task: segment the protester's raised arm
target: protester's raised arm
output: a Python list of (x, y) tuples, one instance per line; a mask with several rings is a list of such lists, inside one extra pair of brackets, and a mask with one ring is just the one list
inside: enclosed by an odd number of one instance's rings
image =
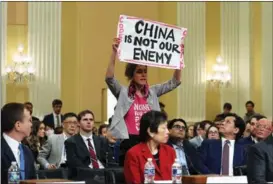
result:
[(106, 78), (112, 78), (114, 77), (115, 63), (117, 51), (119, 44), (120, 40), (119, 42), (119, 39), (116, 38), (115, 37), (114, 42), (112, 45), (112, 52), (108, 66), (106, 73)]

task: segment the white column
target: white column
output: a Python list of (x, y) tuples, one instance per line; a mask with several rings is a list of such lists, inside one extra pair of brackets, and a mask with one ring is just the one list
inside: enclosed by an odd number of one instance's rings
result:
[(262, 2), (262, 50), (261, 71), (261, 82), (262, 90), (261, 88), (262, 94), (262, 112), (268, 117), (273, 117), (273, 110), (272, 106), (273, 102), (272, 100), (273, 93), (272, 89), (273, 83), (273, 79), (272, 72), (273, 64), (272, 49), (273, 51), (272, 43), (273, 39), (272, 34), (272, 27), (273, 17), (272, 19), (273, 3), (271, 2)]
[(1, 107), (5, 104), (6, 98), (6, 87), (5, 76), (5, 71), (7, 56), (7, 16), (7, 2), (1, 2), (0, 0), (0, 9), (1, 13), (0, 18), (0, 40), (1, 38), (0, 45), (0, 68), (0, 74), (1, 78), (0, 83), (1, 94), (0, 99), (0, 107)]
[(28, 24), (29, 36), (28, 34), (29, 53), (33, 60), (34, 66), (36, 70), (36, 80), (30, 88), (30, 100), (34, 106), (34, 115), (41, 117), (48, 113), (52, 112), (52, 100), (56, 98), (60, 98), (61, 94), (61, 26), (61, 2), (28, 2)]
[(185, 41), (185, 68), (182, 72), (182, 81), (183, 81), (178, 90), (178, 117), (184, 118), (187, 122), (195, 122), (200, 121), (205, 119), (205, 97), (206, 93), (205, 88), (205, 14), (205, 2), (178, 2), (178, 18), (177, 18), (179, 26), (188, 28), (188, 34)]
[(233, 107), (232, 111), (236, 113), (241, 116), (243, 116), (245, 111), (244, 103), (250, 99), (250, 25), (249, 6), (249, 2), (221, 2), (221, 55), (224, 61), (229, 67), (231, 74), (232, 79), (230, 87), (221, 89), (221, 106), (226, 102), (231, 103)]

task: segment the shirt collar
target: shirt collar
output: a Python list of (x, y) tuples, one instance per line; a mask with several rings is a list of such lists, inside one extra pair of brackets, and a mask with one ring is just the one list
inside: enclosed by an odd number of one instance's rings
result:
[(19, 142), (6, 134), (7, 133), (3, 133), (3, 136), (7, 143), (9, 145), (11, 149), (17, 151), (19, 148), (20, 142)]
[(53, 110), (53, 113), (54, 117), (59, 116), (60, 116), (60, 114), (56, 114)]
[[(230, 145), (233, 146), (234, 146), (235, 142), (235, 140), (228, 140), (230, 141)], [(227, 139), (226, 140), (223, 136), (222, 138), (222, 143), (224, 144)]]
[(256, 138), (252, 136), (251, 135), (251, 140), (256, 143), (258, 142)]
[(83, 136), (85, 135), (80, 134), (83, 139), (86, 140), (89, 138), (91, 141), (93, 138), (93, 136), (92, 133), (90, 137)]

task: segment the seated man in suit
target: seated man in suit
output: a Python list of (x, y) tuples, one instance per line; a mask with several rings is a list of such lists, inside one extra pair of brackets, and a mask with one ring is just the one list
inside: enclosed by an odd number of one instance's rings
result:
[(253, 115), (247, 123), (250, 123), (250, 136), (248, 137), (243, 138), (238, 141), (238, 143), (245, 145), (247, 147), (254, 144), (258, 142), (258, 140), (256, 138), (256, 126), (258, 121), (267, 117), (264, 116), (259, 114), (255, 114), (257, 115)]
[(59, 167), (66, 167), (66, 162), (67, 158), (66, 157), (66, 153), (64, 145), (65, 140), (74, 135), (75, 133), (77, 125), (78, 127), (77, 115), (73, 113), (67, 113), (64, 115), (63, 128), (63, 133), (61, 134), (53, 134), (53, 135), (49, 137), (47, 141), (40, 151), (37, 159), (43, 168), (48, 169), (55, 169)]
[(264, 184), (268, 182), (273, 182), (273, 135), (271, 134), (267, 139), (258, 143), (254, 145), (249, 148), (247, 166), (247, 173), (248, 183), (251, 184)]
[[(92, 168), (99, 169), (105, 167), (106, 161), (109, 161), (108, 158), (112, 158), (112, 154), (109, 152), (107, 139), (94, 135), (92, 131), (94, 124), (94, 116), (93, 112), (89, 110), (86, 110), (79, 113), (78, 118), (79, 123), (80, 127), (80, 133), (75, 135), (71, 137), (65, 141), (65, 147), (67, 155), (67, 161), (68, 167), (72, 170), (73, 174), (71, 177), (75, 176), (77, 168)], [(106, 155), (110, 156), (106, 159)]]
[(46, 115), (43, 120), (44, 124), (49, 128), (54, 129), (61, 126), (61, 124), (63, 120), (63, 115), (61, 113), (62, 106), (63, 104), (61, 100), (57, 99), (55, 99), (54, 101), (53, 99), (52, 105), (53, 109), (53, 113)]
[(200, 147), (202, 142), (205, 138), (207, 129), (211, 126), (212, 122), (207, 120), (200, 122), (199, 127), (196, 128), (199, 129), (200, 135), (198, 135), (192, 139), (190, 141), (191, 144), (196, 148)]
[(178, 158), (183, 168), (183, 175), (201, 174), (200, 173), (198, 168), (202, 167), (202, 163), (198, 154), (198, 153), (194, 147), (187, 139), (186, 130), (187, 130), (187, 126), (186, 122), (182, 119), (174, 119), (170, 121), (169, 121), (168, 125), (169, 135), (168, 145), (169, 145), (175, 149), (176, 153), (176, 158)]
[(34, 160), (33, 155), (29, 148), (21, 143), (24, 138), (30, 135), (31, 131), (32, 124), (30, 112), (24, 107), (24, 104), (18, 103), (7, 103), (1, 110), (1, 124), (3, 133), (1, 139), (1, 173), (2, 177), (1, 179), (1, 183), (4, 184), (8, 183), (8, 170), (11, 165), (11, 162), (16, 162), (20, 170), (20, 180), (29, 179), (35, 179), (35, 173)]
[(200, 156), (204, 164), (204, 168), (201, 168), (200, 172), (204, 174), (208, 174), (207, 171), (212, 174), (217, 174), (233, 176), (233, 167), (245, 165), (245, 151), (243, 145), (239, 144), (236, 140), (238, 140), (241, 136), (244, 131), (245, 125), (243, 119), (235, 114), (231, 113), (226, 115), (225, 120), (220, 128), (223, 136), (220, 140), (204, 140), (199, 150)]

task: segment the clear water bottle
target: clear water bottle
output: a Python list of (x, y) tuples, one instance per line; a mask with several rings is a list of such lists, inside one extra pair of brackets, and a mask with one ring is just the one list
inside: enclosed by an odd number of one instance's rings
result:
[(18, 184), (20, 179), (20, 172), (16, 162), (12, 162), (10, 168), (8, 170), (8, 184)]
[(152, 158), (148, 158), (148, 160), (145, 165), (144, 168), (144, 183), (154, 183), (155, 173), (155, 167), (152, 161)]
[(172, 183), (181, 184), (182, 182), (182, 166), (179, 161), (179, 159), (175, 159), (175, 161), (173, 165), (172, 166)]

